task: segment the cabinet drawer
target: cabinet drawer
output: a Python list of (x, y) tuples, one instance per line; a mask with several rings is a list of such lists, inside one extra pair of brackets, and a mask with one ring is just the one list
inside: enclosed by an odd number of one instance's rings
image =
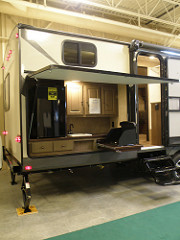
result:
[(73, 141), (64, 140), (66, 141), (61, 140), (63, 141), (54, 141), (54, 149), (55, 153), (57, 151), (68, 151), (73, 150)]
[(83, 140), (81, 141), (75, 141), (74, 144), (74, 150), (80, 152), (92, 151), (93, 150), (93, 146), (94, 140)]
[(45, 141), (41, 142), (35, 142), (30, 144), (31, 148), (31, 153), (45, 153), (52, 152), (53, 150), (53, 143), (49, 141), (45, 142)]

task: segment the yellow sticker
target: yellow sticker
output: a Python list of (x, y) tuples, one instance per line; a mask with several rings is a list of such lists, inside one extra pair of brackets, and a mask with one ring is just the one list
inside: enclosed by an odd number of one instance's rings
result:
[(57, 88), (52, 87), (48, 87), (48, 100), (57, 100), (58, 96)]

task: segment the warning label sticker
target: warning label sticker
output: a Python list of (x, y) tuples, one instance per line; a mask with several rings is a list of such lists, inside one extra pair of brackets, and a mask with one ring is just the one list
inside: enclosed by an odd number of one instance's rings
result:
[(58, 93), (57, 88), (52, 87), (48, 87), (48, 100), (57, 100), (58, 98)]

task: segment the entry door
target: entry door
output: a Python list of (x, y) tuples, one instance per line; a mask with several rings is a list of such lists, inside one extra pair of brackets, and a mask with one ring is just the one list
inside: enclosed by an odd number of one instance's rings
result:
[[(180, 144), (180, 83), (171, 83), (173, 84), (168, 84), (168, 109), (169, 135), (168, 144), (171, 145)], [(169, 58), (167, 61), (168, 78), (176, 79), (180, 79), (180, 59), (177, 59)]]

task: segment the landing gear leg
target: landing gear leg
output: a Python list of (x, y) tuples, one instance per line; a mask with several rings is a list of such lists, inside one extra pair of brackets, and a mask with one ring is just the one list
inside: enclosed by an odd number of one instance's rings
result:
[(15, 181), (16, 174), (12, 171), (11, 172), (11, 185), (14, 185), (18, 183)]
[(30, 186), (29, 181), (28, 174), (24, 174), (23, 177), (22, 186), (21, 188), (23, 197), (24, 207), (23, 206), (24, 210), (24, 213), (31, 212), (30, 208), (28, 207), (30, 207), (31, 195)]

